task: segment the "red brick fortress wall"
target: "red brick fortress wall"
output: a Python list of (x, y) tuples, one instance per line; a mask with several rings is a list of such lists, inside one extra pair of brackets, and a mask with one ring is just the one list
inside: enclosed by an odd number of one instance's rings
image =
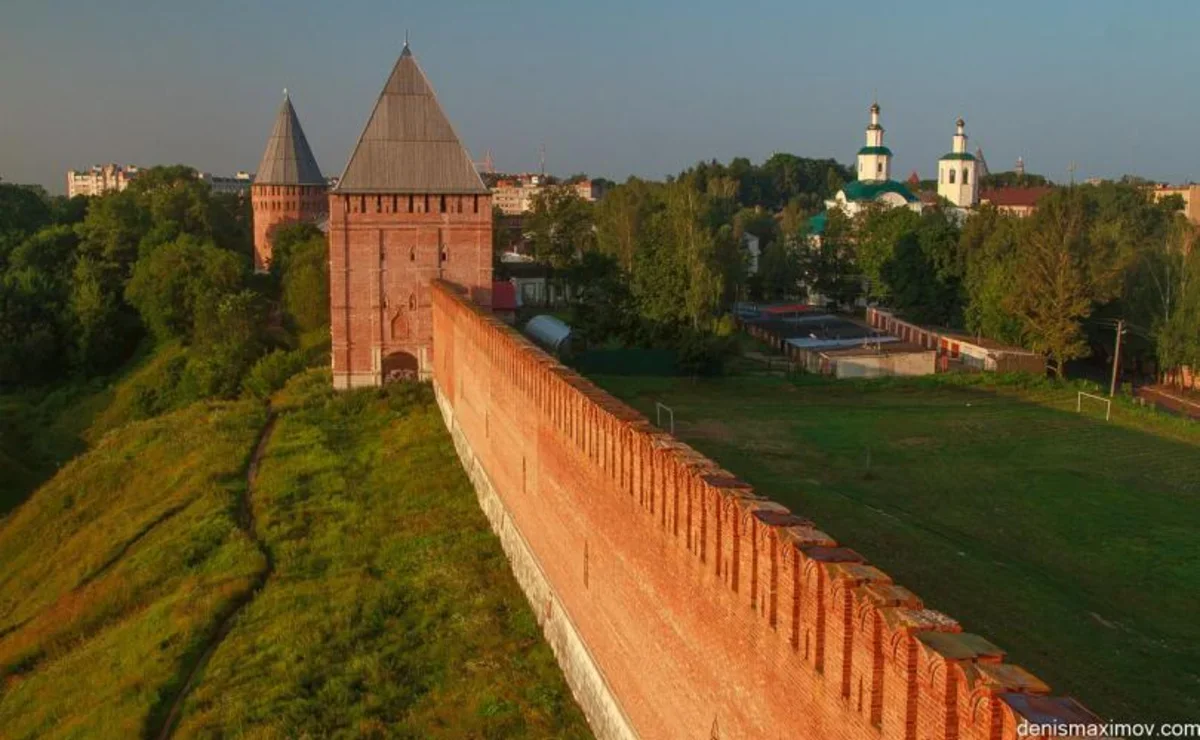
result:
[[(548, 356), (443, 281), (432, 283), (433, 380), (457, 444), (487, 509), (502, 538), (517, 536), (532, 562), (513, 558), (522, 584), (535, 569), (545, 588), (526, 589), (586, 714), (601, 737), (958, 740), (1015, 739), (1020, 722), (1096, 721), (1072, 699), (1051, 697), (1045, 684), (1020, 667), (1003, 662), (1003, 652), (942, 613), (924, 608), (919, 598), (800, 516), (755, 494), (749, 486)], [(583, 645), (568, 657), (558, 635), (564, 622)], [(579, 679), (581, 660), (599, 679)]]
[(302, 221), (321, 221), (328, 212), (328, 198), (326, 188), (321, 186), (281, 185), (265, 185), (253, 184), (251, 190), (254, 230), (254, 269), (259, 272), (266, 272), (269, 268), (273, 253), (271, 240), (274, 228), (284, 223)]
[(329, 237), (332, 361), (333, 382), (336, 389), (380, 384), (388, 377), (429, 374), (432, 334), (430, 281), (442, 277), (469, 288), (471, 301), (486, 306), (491, 304), (492, 268), (492, 209), (490, 195), (386, 194), (333, 193), (329, 197)]

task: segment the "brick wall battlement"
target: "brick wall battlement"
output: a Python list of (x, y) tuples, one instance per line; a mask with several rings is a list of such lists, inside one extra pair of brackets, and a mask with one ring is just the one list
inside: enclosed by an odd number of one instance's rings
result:
[[(1071, 698), (1051, 697), (1047, 686), (1022, 668), (1003, 662), (1004, 652), (941, 613), (925, 608), (919, 598), (804, 518), (756, 494), (752, 488), (687, 445), (656, 429), (640, 414), (565, 367), (442, 281), (433, 283), (433, 374), (441, 402), (450, 407), (457, 444), (470, 447), (470, 466), (478, 469), (505, 510), (500, 520), (517, 531), (549, 585), (549, 595), (527, 591), (545, 625), (554, 609), (564, 610), (610, 696), (636, 734), (644, 738), (896, 738), (906, 740), (994, 740), (1016, 738), (1020, 722), (1092, 722), (1096, 718)], [(588, 709), (594, 703), (580, 700), (595, 728), (605, 727)], [(596, 689), (572, 684), (577, 696)]]

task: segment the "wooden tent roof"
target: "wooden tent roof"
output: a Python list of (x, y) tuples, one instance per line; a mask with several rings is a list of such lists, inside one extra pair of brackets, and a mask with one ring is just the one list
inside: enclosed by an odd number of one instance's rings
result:
[(336, 189), (343, 193), (484, 193), (488, 191), (442, 109), (431, 86), (406, 44), (380, 95)]
[(255, 178), (256, 184), (283, 185), (325, 185), (326, 181), (315, 160), (290, 99), (285, 90), (285, 98), (279, 111)]

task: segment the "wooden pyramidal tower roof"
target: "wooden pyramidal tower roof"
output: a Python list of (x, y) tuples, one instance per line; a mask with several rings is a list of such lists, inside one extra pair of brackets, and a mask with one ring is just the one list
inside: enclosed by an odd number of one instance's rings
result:
[(468, 153), (462, 145), (440, 105), (432, 88), (406, 44), (377, 101), (336, 189), (343, 193), (436, 193), (457, 194), (488, 193)]
[(276, 120), (255, 177), (255, 183), (271, 185), (325, 185), (326, 181), (316, 162), (290, 99), (285, 89), (283, 103), (277, 115)]

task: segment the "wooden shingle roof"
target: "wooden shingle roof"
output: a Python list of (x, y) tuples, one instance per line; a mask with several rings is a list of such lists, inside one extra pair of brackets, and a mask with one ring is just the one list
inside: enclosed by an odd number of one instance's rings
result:
[(255, 178), (256, 184), (283, 185), (325, 185), (326, 181), (315, 160), (290, 99), (285, 92), (285, 98), (279, 111)]
[(442, 109), (430, 84), (406, 44), (375, 106), (335, 191), (345, 193), (484, 193), (488, 191)]

